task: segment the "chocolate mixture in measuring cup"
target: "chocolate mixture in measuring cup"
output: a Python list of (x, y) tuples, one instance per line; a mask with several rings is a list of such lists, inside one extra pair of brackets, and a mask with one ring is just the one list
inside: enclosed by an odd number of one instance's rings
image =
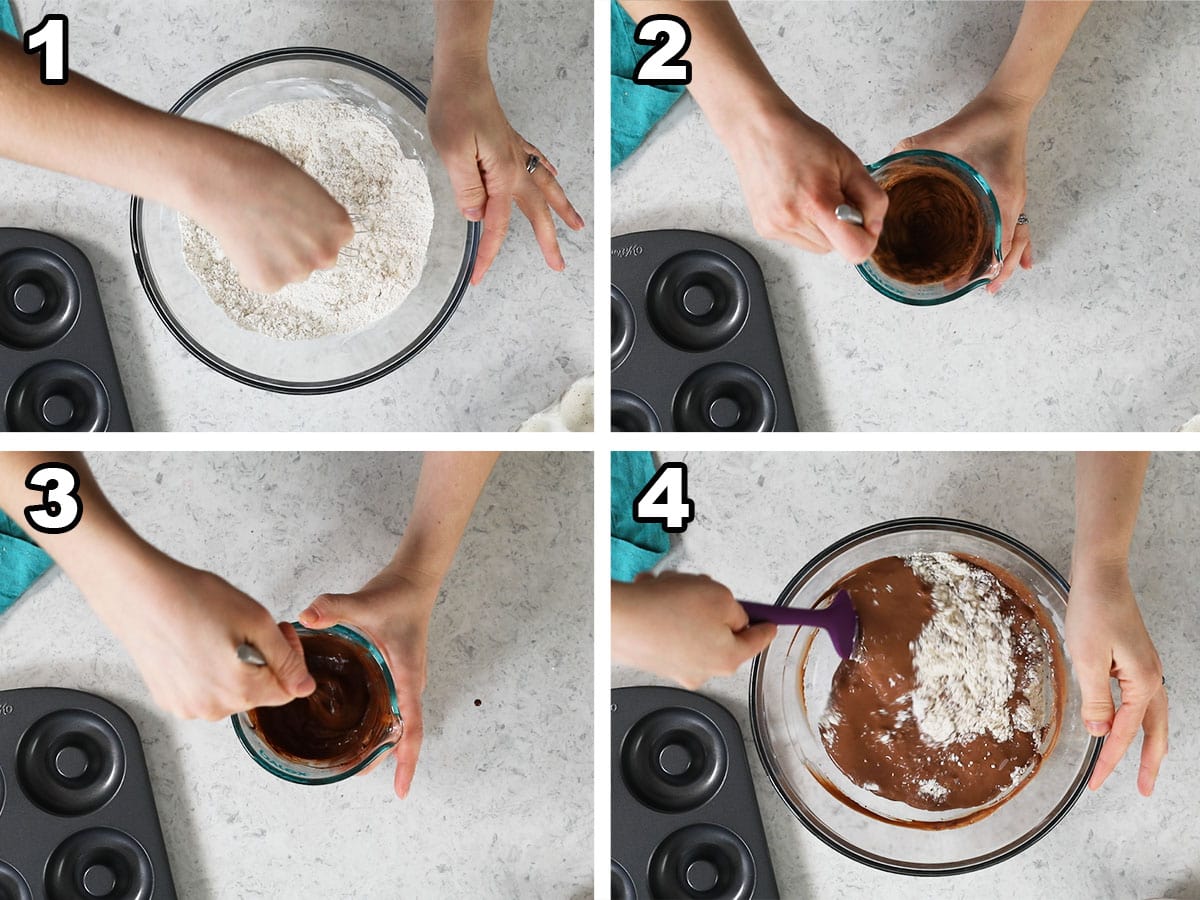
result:
[(318, 687), (312, 694), (279, 707), (259, 707), (247, 713), (251, 724), (266, 745), (280, 756), (297, 762), (325, 766), (354, 762), (380, 743), (395, 721), (391, 708), (390, 693), (382, 671), (366, 649), (340, 636), (326, 633), (301, 634), (306, 664)]
[(942, 553), (918, 553), (909, 558), (887, 557), (862, 566), (840, 580), (829, 592), (848, 589), (860, 618), (861, 638), (851, 658), (842, 662), (834, 675), (828, 707), (820, 723), (821, 738), (833, 762), (856, 784), (880, 796), (923, 810), (967, 809), (992, 802), (1026, 782), (1050, 750), (1061, 713), (1061, 656), (1035, 601), (1013, 577), (979, 561)]
[(888, 169), (880, 184), (890, 198), (882, 232), (872, 259), (876, 267), (888, 277), (910, 285), (950, 284), (967, 283), (980, 261), (989, 253), (989, 240), (985, 230), (985, 220), (975, 196), (956, 176), (938, 167), (898, 163)]

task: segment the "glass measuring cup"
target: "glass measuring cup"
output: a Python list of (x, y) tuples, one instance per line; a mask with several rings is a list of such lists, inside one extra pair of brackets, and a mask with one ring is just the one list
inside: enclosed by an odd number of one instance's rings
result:
[[(367, 670), (364, 674), (367, 684), (384, 692), (380, 700), (386, 702), (388, 712), (376, 726), (364, 731), (364, 744), (356, 752), (330, 760), (304, 759), (280, 750), (264, 737), (263, 730), (257, 723), (257, 710), (246, 711), (231, 717), (234, 730), (247, 753), (263, 768), (277, 777), (296, 784), (317, 785), (334, 783), (366, 770), (399, 742), (403, 734), (403, 723), (390, 670), (381, 650), (367, 635), (351, 627), (339, 625), (326, 629), (309, 629), (294, 621), (292, 625), (304, 646), (306, 638), (319, 637), (326, 644), (337, 643)], [(318, 683), (317, 694), (324, 690), (320, 673), (313, 672)], [(292, 703), (303, 704), (303, 699)]]
[(865, 281), (880, 293), (898, 302), (916, 306), (933, 306), (948, 302), (992, 281), (999, 275), (1002, 267), (1002, 228), (1000, 212), (994, 193), (984, 177), (966, 162), (952, 155), (935, 150), (919, 149), (892, 154), (866, 167), (878, 184), (886, 184), (891, 176), (906, 168), (929, 168), (948, 174), (974, 198), (982, 223), (985, 246), (966, 274), (942, 283), (924, 284), (910, 284), (883, 272), (872, 257), (855, 267)]

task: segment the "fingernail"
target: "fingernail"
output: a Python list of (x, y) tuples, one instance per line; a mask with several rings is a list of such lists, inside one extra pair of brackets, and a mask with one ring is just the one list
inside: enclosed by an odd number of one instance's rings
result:
[(1109, 733), (1110, 726), (1108, 722), (1094, 721), (1087, 721), (1085, 724), (1086, 728), (1091, 735), (1098, 737), (1104, 736)]
[(309, 675), (300, 683), (298, 688), (302, 694), (306, 696), (316, 690), (316, 683), (313, 677)]
[(471, 221), (479, 221), (483, 215), (482, 209), (478, 208), (472, 208), (464, 210), (464, 214), (467, 219)]

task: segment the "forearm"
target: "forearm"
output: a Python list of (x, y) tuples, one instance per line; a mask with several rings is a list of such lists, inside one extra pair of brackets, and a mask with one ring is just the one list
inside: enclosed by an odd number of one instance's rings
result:
[(215, 128), (170, 115), (140, 104), (73, 72), (67, 84), (48, 86), (40, 83), (38, 58), (25, 54), (16, 41), (0, 35), (0, 119), (6, 124), (0, 131), (0, 156), (85, 179), (185, 210), (198, 188), (192, 174), (205, 171), (212, 139), (235, 140), (232, 135)]
[(613, 660), (619, 664), (645, 667), (646, 644), (665, 639), (663, 635), (649, 634), (640, 621), (639, 613), (646, 611), (652, 600), (640, 595), (632, 584), (616, 581), (611, 584), (611, 651)]
[(1000, 65), (986, 89), (1017, 104), (1029, 112), (1038, 104), (1048, 89), (1054, 71), (1090, 4), (1090, 0), (1078, 2), (1058, 2), (1054, 0), (1026, 0), (1016, 33)]
[[(26, 528), (94, 605), (97, 598), (122, 595), (122, 588), (134, 583), (158, 555), (156, 550), (136, 534), (106, 499), (83, 456), (76, 453), (0, 452), (0, 505), (14, 521)], [(77, 493), (84, 509), (80, 521), (71, 531), (60, 534), (48, 534), (32, 531), (24, 519), (23, 509), (42, 500), (40, 493), (24, 486), (30, 471), (40, 463), (61, 462), (75, 470), (81, 480)]]
[(689, 90), (717, 134), (723, 140), (736, 130), (748, 114), (792, 104), (774, 80), (749, 39), (728, 2), (685, 0), (619, 0), (635, 22), (653, 14), (671, 14), (683, 19), (688, 25), (692, 39), (686, 58), (691, 62), (692, 78)]
[(487, 452), (431, 452), (425, 454), (412, 511), (392, 564), (406, 571), (420, 574), (440, 583), (449, 569), (478, 499), (499, 454)]
[(1076, 528), (1072, 568), (1086, 568), (1125, 567), (1136, 521), (1149, 454), (1121, 452), (1081, 452), (1076, 454)]
[(493, 9), (492, 0), (437, 0), (435, 7), (436, 30), (433, 79), (436, 84), (449, 74), (469, 73), (488, 77), (488, 42)]

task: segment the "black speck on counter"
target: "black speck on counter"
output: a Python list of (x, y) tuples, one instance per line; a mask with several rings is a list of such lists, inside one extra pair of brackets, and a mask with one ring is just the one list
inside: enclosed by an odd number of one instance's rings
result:
[(474, 700), (474, 705), (479, 708), (482, 704), (482, 703), (481, 699), (478, 699), (478, 698)]

